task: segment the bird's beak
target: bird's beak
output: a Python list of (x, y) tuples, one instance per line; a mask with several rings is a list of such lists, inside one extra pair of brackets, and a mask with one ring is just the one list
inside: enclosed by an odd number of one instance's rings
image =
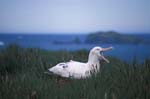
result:
[[(103, 56), (103, 53), (101, 53), (100, 56), (100, 58), (107, 62), (108, 63), (110, 63), (110, 61)], [(113, 49), (113, 47), (110, 47), (106, 48), (102, 48), (102, 52), (108, 51)]]
[(112, 48), (114, 47), (109, 47), (107, 48), (102, 48), (102, 51), (106, 51), (114, 49)]

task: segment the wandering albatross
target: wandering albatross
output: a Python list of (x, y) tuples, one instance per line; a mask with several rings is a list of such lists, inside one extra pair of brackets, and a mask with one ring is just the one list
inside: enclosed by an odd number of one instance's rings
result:
[(52, 74), (67, 78), (71, 78), (78, 79), (86, 78), (91, 76), (93, 72), (96, 73), (100, 70), (100, 60), (103, 60), (107, 62), (108, 64), (109, 62), (110, 61), (103, 56), (103, 52), (113, 49), (113, 47), (104, 48), (97, 46), (93, 48), (90, 51), (88, 59), (88, 62), (84, 63), (71, 60), (69, 62), (65, 62), (59, 63), (55, 66), (52, 67), (48, 69), (49, 73), (53, 73)]

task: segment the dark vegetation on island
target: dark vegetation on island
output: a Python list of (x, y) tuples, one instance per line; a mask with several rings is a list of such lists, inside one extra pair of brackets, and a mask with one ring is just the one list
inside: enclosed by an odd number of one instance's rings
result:
[(109, 43), (113, 44), (111, 43), (120, 44), (127, 44), (125, 43), (132, 44), (139, 44), (143, 43), (141, 44), (145, 43), (143, 44), (147, 43), (146, 44), (150, 43), (150, 39), (148, 39), (147, 40), (147, 36), (150, 38), (150, 35), (146, 34), (148, 35), (142, 34), (123, 34), (113, 31), (108, 31), (106, 32), (97, 32), (91, 33), (88, 35), (87, 36), (85, 42), (86, 43), (94, 44), (97, 43)]
[(101, 63), (101, 69), (99, 73), (87, 79), (81, 80), (69, 79), (65, 79), (53, 77), (45, 74), (44, 73), (47, 69), (59, 62), (66, 61), (71, 60), (69, 59), (85, 62), (87, 61), (88, 54), (88, 50), (70, 51), (49, 51), (36, 48), (23, 48), (19, 46), (15, 45), (11, 45), (5, 48), (0, 49), (0, 99), (150, 99), (150, 60), (146, 59), (144, 63), (138, 65), (135, 59), (131, 64), (129, 64), (124, 62), (116, 58), (112, 57), (108, 57), (111, 63), (107, 64), (104, 62)]

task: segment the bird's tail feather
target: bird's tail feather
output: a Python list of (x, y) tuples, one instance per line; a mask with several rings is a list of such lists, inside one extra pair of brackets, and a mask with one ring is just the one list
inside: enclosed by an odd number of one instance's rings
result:
[(44, 73), (44, 74), (53, 75), (53, 72), (47, 71), (45, 72)]

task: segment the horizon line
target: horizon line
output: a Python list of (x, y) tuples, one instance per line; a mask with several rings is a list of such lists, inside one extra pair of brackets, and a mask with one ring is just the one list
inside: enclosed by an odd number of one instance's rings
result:
[(121, 34), (150, 34), (150, 32), (121, 32), (113, 30), (101, 31), (103, 30), (99, 31), (101, 30), (97, 31), (89, 32), (0, 32), (0, 34), (52, 34), (59, 35), (68, 34), (66, 35), (80, 34), (80, 35), (83, 34), (84, 35), (89, 34), (101, 32), (111, 32), (109, 31), (115, 32)]

